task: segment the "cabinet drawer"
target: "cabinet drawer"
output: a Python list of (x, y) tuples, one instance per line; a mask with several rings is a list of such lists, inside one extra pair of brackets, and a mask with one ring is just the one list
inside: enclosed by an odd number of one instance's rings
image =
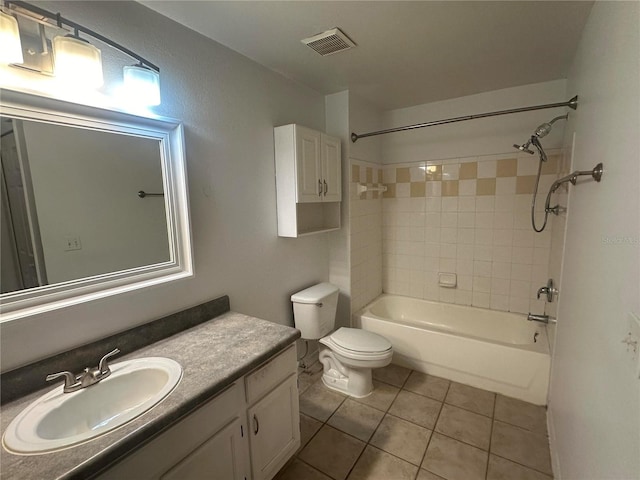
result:
[(245, 377), (247, 402), (251, 404), (266, 394), (288, 376), (297, 371), (297, 367), (296, 346), (293, 344), (284, 351), (273, 358), (253, 372), (249, 374)]

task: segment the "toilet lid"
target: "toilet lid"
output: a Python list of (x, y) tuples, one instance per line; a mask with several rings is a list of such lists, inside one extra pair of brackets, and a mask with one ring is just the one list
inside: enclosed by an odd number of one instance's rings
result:
[(342, 327), (335, 332), (330, 336), (331, 341), (343, 348), (354, 351), (361, 352), (383, 352), (392, 348), (391, 343), (385, 338), (369, 331), (358, 329)]

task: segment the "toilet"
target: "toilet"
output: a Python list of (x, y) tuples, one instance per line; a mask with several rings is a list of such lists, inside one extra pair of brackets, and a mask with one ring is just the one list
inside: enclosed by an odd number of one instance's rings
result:
[(329, 283), (320, 283), (292, 295), (295, 327), (301, 331), (302, 338), (308, 340), (319, 340), (321, 347), (319, 358), (324, 368), (323, 383), (329, 388), (357, 398), (368, 396), (373, 391), (372, 376), (372, 369), (387, 366), (391, 361), (393, 352), (391, 344), (387, 339), (374, 333), (359, 329), (342, 327), (332, 333), (335, 323), (339, 291), (338, 287)]

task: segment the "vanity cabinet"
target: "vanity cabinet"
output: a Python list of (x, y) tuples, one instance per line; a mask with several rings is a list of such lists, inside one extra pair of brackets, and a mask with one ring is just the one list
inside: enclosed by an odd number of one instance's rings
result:
[(294, 124), (275, 127), (274, 133), (277, 197), (278, 235), (285, 237), (294, 237), (333, 230), (340, 229), (340, 205), (342, 192), (341, 153), (340, 140), (318, 131)]
[(297, 363), (295, 344), (259, 369), (246, 377), (247, 400), (249, 404), (247, 415), (250, 428), (250, 449), (253, 480), (270, 480), (296, 451), (300, 445), (299, 414), (298, 394), (296, 368)]
[(248, 374), (238, 380), (205, 404), (100, 475), (99, 480), (117, 480), (133, 478), (137, 480), (270, 480), (294, 454), (300, 445), (296, 347), (294, 343)]

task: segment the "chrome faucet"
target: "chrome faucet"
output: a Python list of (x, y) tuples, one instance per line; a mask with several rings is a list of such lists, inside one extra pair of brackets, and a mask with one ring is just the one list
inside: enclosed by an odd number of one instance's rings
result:
[(552, 323), (556, 323), (556, 320), (552, 318), (545, 314), (535, 314), (529, 313), (527, 316), (527, 320), (531, 321), (535, 321), (547, 324)]
[(85, 368), (83, 372), (77, 375), (67, 371), (47, 375), (46, 380), (50, 381), (58, 378), (63, 377), (65, 381), (63, 391), (65, 393), (71, 393), (95, 384), (108, 377), (111, 373), (108, 363), (108, 359), (121, 352), (117, 348), (102, 357), (99, 363), (98, 367), (90, 368)]
[(549, 303), (553, 302), (554, 296), (558, 294), (558, 290), (555, 288), (554, 284), (553, 279), (549, 279), (546, 286), (539, 288), (537, 292), (537, 298), (540, 299), (541, 295), (546, 295), (546, 301)]

